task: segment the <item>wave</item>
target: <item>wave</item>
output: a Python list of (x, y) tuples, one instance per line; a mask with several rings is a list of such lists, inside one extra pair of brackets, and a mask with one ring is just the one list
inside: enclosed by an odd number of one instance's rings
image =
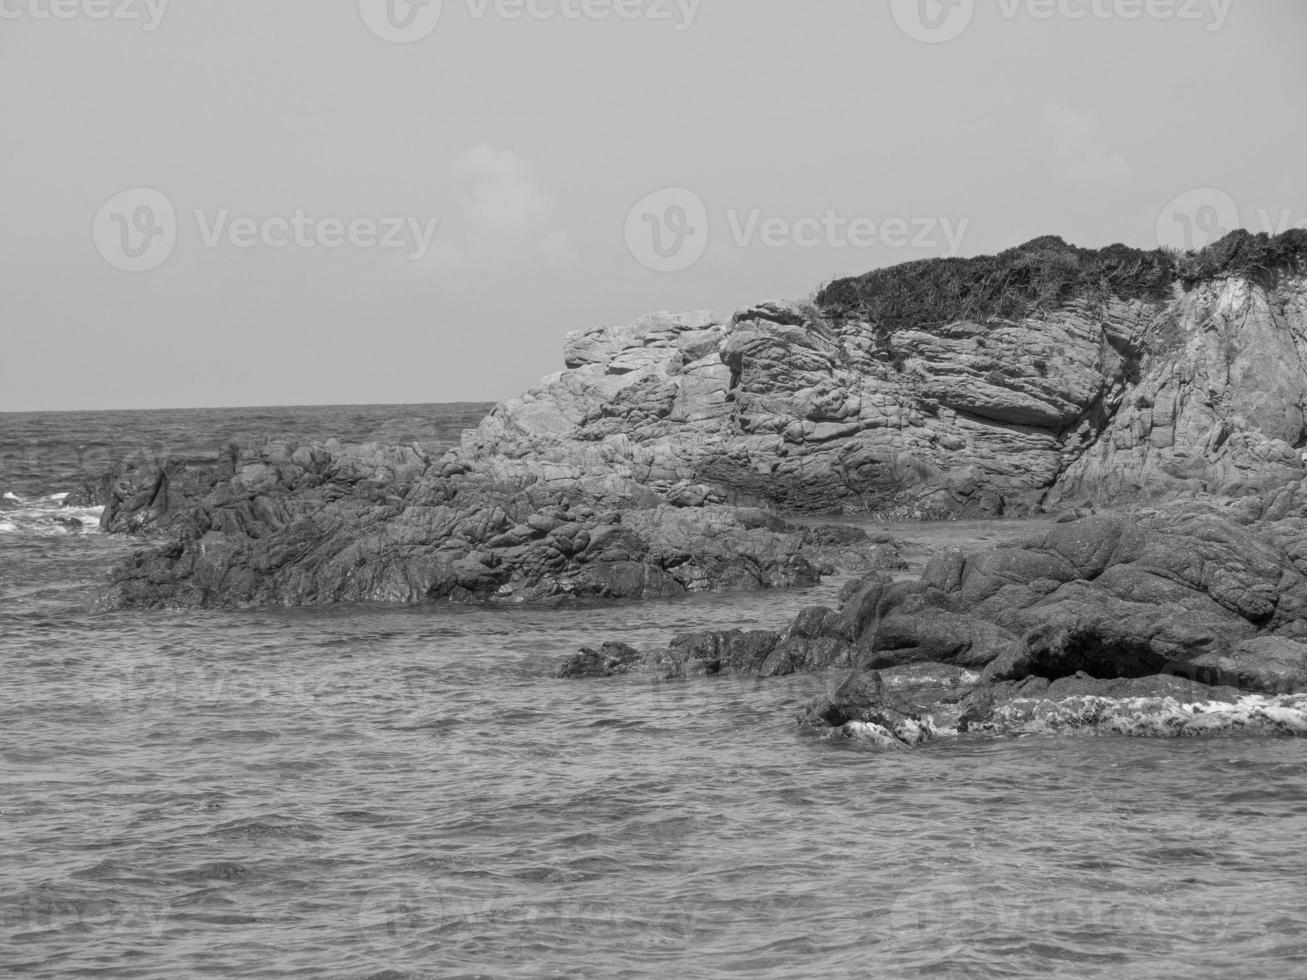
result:
[[(1271, 696), (1249, 694), (1230, 701), (1215, 700), (1185, 703), (1171, 697), (1124, 697), (1080, 696), (1065, 698), (1017, 698), (996, 707), (984, 721), (965, 726), (965, 733), (972, 736), (1087, 735), (1108, 735), (1150, 738), (1307, 737), (1307, 694)], [(892, 728), (873, 722), (850, 721), (830, 735), (880, 748), (900, 749), (963, 734), (955, 719), (928, 714), (918, 720), (905, 716)]]
[(1307, 736), (1307, 694), (1273, 696), (1246, 695), (1233, 702), (1217, 701), (1183, 703), (1172, 697), (1109, 698), (1103, 697), (1075, 697), (1052, 701), (1017, 699), (996, 709), (992, 721), (996, 730), (1025, 734), (1053, 734), (1077, 731), (1148, 737), (1253, 736)]
[(63, 502), (69, 496), (66, 492), (44, 495), (31, 499), (26, 499), (7, 491), (0, 499), (0, 534), (20, 534), (38, 536), (57, 536), (85, 533), (99, 533), (103, 506), (89, 507), (64, 507)]

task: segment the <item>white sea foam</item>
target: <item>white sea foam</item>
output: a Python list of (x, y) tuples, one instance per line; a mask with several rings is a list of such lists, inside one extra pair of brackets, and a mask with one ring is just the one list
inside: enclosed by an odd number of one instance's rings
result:
[(46, 498), (35, 505), (5, 512), (4, 518), (0, 523), (0, 534), (25, 534), (50, 537), (79, 533), (98, 533), (103, 506), (91, 507), (61, 507), (51, 498)]
[[(998, 707), (987, 721), (969, 731), (1000, 735), (1106, 734), (1148, 738), (1260, 736), (1307, 736), (1307, 694), (1269, 696), (1249, 694), (1234, 702), (1208, 701), (1184, 703), (1172, 697), (1113, 698), (1094, 696), (1080, 696), (1056, 700), (1019, 698)], [(919, 723), (908, 720), (892, 729), (873, 723), (850, 721), (831, 734), (878, 748), (898, 749), (960, 734), (956, 729), (938, 723), (933, 716), (924, 716)]]
[(1146, 737), (1182, 737), (1248, 735), (1307, 735), (1307, 694), (1275, 696), (1247, 695), (1234, 702), (1211, 701), (1183, 703), (1174, 698), (1141, 697), (1137, 698), (1074, 697), (1061, 700), (1019, 699), (997, 708), (990, 728), (1011, 733), (1059, 733), (1079, 730)]

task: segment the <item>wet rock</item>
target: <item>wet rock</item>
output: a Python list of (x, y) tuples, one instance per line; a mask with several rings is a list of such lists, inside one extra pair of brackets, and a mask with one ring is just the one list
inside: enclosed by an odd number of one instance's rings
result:
[[(858, 582), (845, 589), (839, 615), (857, 641), (859, 666), (877, 668), (934, 661), (981, 670), (974, 690), (961, 699), (941, 688), (913, 696), (930, 706), (936, 731), (991, 734), (1076, 731), (1154, 736), (1303, 734), (1307, 724), (1307, 485), (1239, 499), (1180, 499), (1137, 514), (1097, 514), (989, 551), (938, 555), (915, 583)], [(805, 628), (812, 614), (797, 619), (793, 628)]]
[(764, 630), (744, 631), (736, 629), (725, 631), (703, 631), (677, 635), (667, 649), (650, 657), (650, 666), (665, 678), (672, 679), (696, 675), (739, 674), (758, 674), (781, 638), (777, 633)]
[(1153, 737), (1307, 736), (1307, 696), (1295, 695), (1272, 698), (1169, 676), (1103, 680), (1082, 675), (1051, 681), (1038, 679), (987, 686), (963, 701), (958, 728), (969, 734), (1000, 735), (1085, 733)]
[(1307, 691), (1307, 645), (1277, 636), (1264, 636), (1244, 641), (1228, 653), (1215, 652), (1203, 654), (1182, 665), (1175, 665), (1175, 672), (1210, 685), (1230, 686), (1241, 690), (1273, 695)]
[(934, 737), (935, 729), (932, 722), (923, 718), (913, 707), (895, 698), (888, 693), (881, 675), (874, 671), (854, 671), (831, 695), (823, 695), (813, 700), (799, 719), (801, 729), (809, 733), (835, 735), (871, 744), (883, 748), (905, 748), (918, 745)]
[(913, 663), (934, 662), (967, 667), (982, 667), (1016, 649), (1019, 641), (1015, 635), (999, 626), (981, 619), (934, 609), (929, 612), (912, 615), (893, 614), (880, 619), (872, 639), (871, 648), (861, 661), (864, 666), (878, 669)]
[(556, 676), (565, 679), (610, 677), (626, 673), (643, 662), (643, 654), (638, 650), (624, 643), (606, 642), (597, 650), (590, 648), (583, 648), (560, 667)]
[[(1012, 546), (968, 555), (948, 554), (931, 561), (919, 582), (881, 587), (874, 616), (861, 613), (860, 664), (875, 667), (930, 660), (983, 668), (988, 684), (1034, 676), (1054, 680), (1080, 673), (1107, 679), (1173, 673), (1191, 676), (1231, 676), (1246, 690), (1286, 692), (1303, 683), (1299, 646), (1307, 605), (1307, 582), (1280, 528), (1237, 522), (1226, 506), (1177, 502), (1139, 516), (1100, 515), (1061, 525)], [(1284, 516), (1281, 523), (1302, 519)]]

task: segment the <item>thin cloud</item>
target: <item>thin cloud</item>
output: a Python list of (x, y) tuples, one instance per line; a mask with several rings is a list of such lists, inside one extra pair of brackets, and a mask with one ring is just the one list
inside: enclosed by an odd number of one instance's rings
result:
[(1132, 169), (1122, 154), (1110, 151), (1097, 137), (1097, 122), (1093, 117), (1075, 112), (1055, 103), (1050, 103), (1045, 109), (1041, 118), (1041, 127), (1052, 156), (1062, 165), (1064, 178), (1075, 183), (1117, 182), (1132, 177)]
[(509, 150), (496, 150), (484, 144), (463, 150), (454, 163), (450, 174), (455, 180), (472, 183), (471, 194), (463, 199), (463, 209), (472, 234), (489, 238), (544, 237), (546, 227), (554, 215), (557, 200), (540, 188), (532, 165)]

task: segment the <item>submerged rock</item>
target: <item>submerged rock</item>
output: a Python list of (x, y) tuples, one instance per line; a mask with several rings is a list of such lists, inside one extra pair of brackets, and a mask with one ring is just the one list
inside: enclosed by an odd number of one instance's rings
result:
[(623, 643), (606, 642), (597, 650), (590, 648), (584, 648), (560, 667), (556, 676), (564, 679), (577, 678), (592, 678), (611, 677), (626, 673), (643, 661), (643, 654), (635, 648)]
[(874, 671), (854, 671), (833, 693), (817, 697), (799, 717), (800, 728), (810, 733), (830, 733), (883, 748), (904, 748), (920, 745), (940, 732), (930, 717), (925, 717), (915, 708), (889, 694), (881, 675)]

